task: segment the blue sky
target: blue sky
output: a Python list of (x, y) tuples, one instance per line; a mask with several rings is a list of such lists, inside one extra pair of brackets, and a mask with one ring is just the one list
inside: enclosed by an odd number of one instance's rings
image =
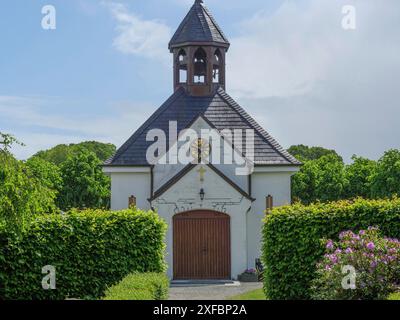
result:
[[(111, 14), (106, 1), (88, 0), (66, 0), (39, 1), (11, 0), (1, 2), (0, 36), (2, 40), (0, 90), (2, 95), (25, 95), (59, 97), (91, 103), (84, 108), (91, 112), (101, 112), (100, 105), (109, 100), (142, 100), (160, 102), (171, 92), (172, 81), (166, 66), (146, 57), (127, 55), (115, 49), (112, 44), (115, 36), (117, 24)], [(117, 1), (125, 5), (128, 10), (144, 20), (158, 20), (174, 30), (185, 15), (192, 1), (167, 0), (152, 0), (140, 1)], [(254, 1), (254, 7), (250, 8), (239, 0), (233, 9), (227, 10), (216, 1), (209, 1), (214, 13), (228, 34), (234, 34), (239, 31), (236, 27), (245, 11), (249, 16), (256, 10), (264, 8), (263, 1)], [(57, 29), (52, 32), (41, 29), (41, 7), (50, 3), (55, 6), (57, 13)], [(162, 43), (165, 47), (165, 57), (169, 56), (167, 43)], [(270, 1), (268, 7), (274, 8), (274, 1)]]
[[(296, 143), (319, 145), (335, 148), (348, 159), (354, 153), (377, 159), (388, 148), (400, 148), (398, 140), (392, 137), (400, 134), (392, 117), (397, 116), (399, 69), (399, 2), (392, 0), (378, 1), (276, 0), (249, 0), (245, 1), (205, 0), (207, 5), (231, 41), (232, 46), (228, 56), (228, 91), (274, 136), (286, 147)], [(0, 131), (12, 133), (26, 143), (26, 147), (13, 150), (18, 157), (24, 159), (38, 151), (58, 144), (94, 139), (121, 145), (137, 128), (172, 92), (171, 58), (167, 48), (167, 43), (194, 0), (103, 1), (99, 0), (3, 0), (0, 5)], [(358, 26), (352, 33), (341, 30), (342, 6), (346, 4), (352, 4), (357, 8)], [(42, 7), (48, 4), (55, 6), (57, 13), (57, 30), (45, 30), (41, 29)], [(386, 126), (374, 127), (377, 120)]]

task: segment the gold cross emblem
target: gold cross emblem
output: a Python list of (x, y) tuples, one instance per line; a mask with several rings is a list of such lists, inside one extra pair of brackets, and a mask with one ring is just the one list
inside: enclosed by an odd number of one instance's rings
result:
[(201, 167), (198, 171), (197, 169), (198, 174), (199, 172), (200, 182), (204, 182), (205, 178), (204, 180), (205, 173), (208, 171), (203, 167)]

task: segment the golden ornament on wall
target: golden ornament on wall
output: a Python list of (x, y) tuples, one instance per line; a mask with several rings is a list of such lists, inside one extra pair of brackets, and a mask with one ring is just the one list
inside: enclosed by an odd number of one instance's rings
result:
[(190, 148), (192, 157), (200, 162), (202, 159), (206, 159), (210, 154), (211, 150), (211, 146), (209, 142), (204, 139), (199, 138), (192, 142), (191, 146)]

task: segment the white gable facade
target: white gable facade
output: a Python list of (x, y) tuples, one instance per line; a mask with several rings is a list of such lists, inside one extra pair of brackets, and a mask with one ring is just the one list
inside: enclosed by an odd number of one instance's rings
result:
[[(174, 164), (164, 163), (169, 157), (169, 152), (159, 159), (162, 164), (158, 163), (151, 167), (105, 167), (104, 171), (111, 177), (112, 185), (112, 197), (111, 202), (112, 210), (128, 209), (130, 196), (135, 196), (138, 208), (155, 210), (164, 219), (168, 226), (166, 238), (167, 252), (166, 259), (168, 266), (168, 276), (172, 279), (199, 280), (198, 275), (192, 279), (174, 273), (174, 255), (179, 255), (173, 250), (179, 250), (174, 243), (174, 217), (184, 214), (196, 216), (197, 213), (208, 212), (229, 216), (229, 233), (225, 236), (229, 238), (229, 279), (237, 279), (238, 275), (249, 269), (254, 269), (261, 253), (261, 235), (262, 221), (266, 212), (266, 197), (271, 196), (276, 206), (291, 204), (291, 176), (298, 171), (298, 166), (256, 166), (251, 175), (237, 175), (237, 169), (242, 167), (246, 160), (241, 155), (237, 156), (240, 164), (209, 163), (207, 158), (204, 162), (187, 164), (178, 163)], [(190, 128), (200, 136), (202, 130), (212, 130), (211, 126), (200, 116)], [(231, 144), (220, 136), (218, 144), (220, 155), (228, 153), (234, 154), (239, 152), (232, 148)], [(200, 239), (205, 246), (210, 246), (207, 242), (215, 240), (212, 234), (206, 239)], [(205, 275), (204, 279), (211, 280), (215, 278), (220, 279), (219, 275)], [(220, 262), (211, 260), (210, 264)], [(182, 144), (177, 143), (179, 148)]]
[[(294, 167), (257, 167), (248, 182), (247, 188), (251, 187), (251, 198), (244, 195), (235, 188), (210, 167), (206, 165), (198, 164), (156, 198), (151, 201), (151, 171), (147, 168), (104, 168), (105, 172), (111, 176), (112, 184), (112, 210), (128, 209), (130, 196), (135, 195), (138, 207), (144, 209), (154, 209), (166, 221), (168, 228), (166, 237), (167, 251), (168, 276), (173, 279), (174, 272), (173, 217), (182, 213), (200, 211), (208, 211), (227, 214), (230, 218), (231, 268), (230, 279), (237, 279), (237, 276), (247, 269), (255, 268), (256, 259), (260, 258), (261, 250), (261, 235), (262, 221), (265, 215), (266, 205), (266, 196), (271, 195), (275, 206), (291, 204), (291, 177), (298, 169)], [(204, 182), (200, 180), (200, 168), (204, 169)], [(200, 198), (200, 189), (204, 189), (204, 200)]]
[[(225, 93), (225, 54), (230, 45), (202, 1), (197, 0), (182, 23), (170, 44), (170, 50), (174, 54), (175, 92), (133, 135), (104, 166), (104, 172), (111, 177), (111, 210), (127, 209), (134, 197), (137, 208), (155, 210), (168, 225), (166, 238), (168, 275), (173, 280), (225, 280), (235, 279), (247, 269), (254, 269), (261, 254), (261, 230), (267, 207), (267, 198), (272, 199), (275, 206), (291, 204), (291, 176), (299, 170), (300, 163), (288, 153), (237, 104)], [(160, 141), (151, 134), (152, 130), (165, 133), (167, 140), (172, 137), (164, 148), (157, 148), (156, 162), (149, 161), (148, 153)], [(207, 21), (209, 30), (203, 34), (198, 30), (205, 30), (205, 25), (196, 28), (197, 21)], [(178, 75), (183, 71), (187, 71), (186, 82), (182, 82)], [(187, 161), (183, 161), (178, 155), (182, 149)], [(204, 132), (212, 132), (213, 136), (204, 136)], [(175, 124), (177, 133), (173, 132), (171, 124)], [(215, 51), (215, 58), (209, 55)]]

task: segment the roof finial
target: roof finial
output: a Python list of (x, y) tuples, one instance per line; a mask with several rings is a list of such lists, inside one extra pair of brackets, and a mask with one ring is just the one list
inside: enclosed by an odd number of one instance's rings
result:
[(195, 4), (199, 4), (203, 3), (203, 0), (195, 0)]

